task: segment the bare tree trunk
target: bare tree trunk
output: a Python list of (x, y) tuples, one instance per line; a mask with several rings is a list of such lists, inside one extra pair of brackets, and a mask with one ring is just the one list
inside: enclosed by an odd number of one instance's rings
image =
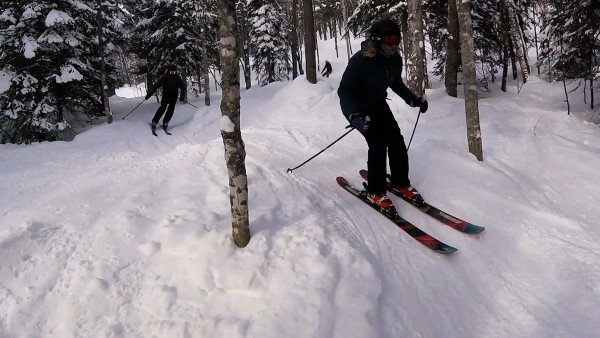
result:
[(315, 29), (313, 9), (313, 5), (312, 0), (303, 0), (303, 12), (304, 32), (305, 48), (306, 70), (306, 77), (309, 82), (315, 84), (317, 83), (316, 64), (316, 59), (315, 52), (316, 48)]
[(429, 80), (427, 64), (427, 60), (425, 44), (425, 34), (422, 35), (423, 39), (421, 43), (422, 63), (424, 77), (423, 80), (423, 88), (426, 89), (432, 89), (431, 84)]
[(249, 243), (250, 239), (248, 204), (248, 188), (245, 161), (246, 153), (240, 130), (240, 96), (239, 73), (239, 61), (236, 49), (236, 36), (237, 24), (235, 0), (219, 0), (219, 15), (220, 35), (219, 46), (223, 69), (222, 78), (222, 93), (221, 110), (222, 114), (221, 129), (225, 152), (225, 159), (228, 170), (230, 191), (230, 200), (232, 217), (233, 237), (235, 244), (242, 249)]
[[(514, 44), (512, 39), (509, 33), (509, 51), (511, 59), (512, 70), (513, 80), (517, 80), (518, 78), (518, 71), (516, 63), (517, 63), (516, 58), (516, 54), (514, 48)], [(508, 33), (511, 30), (509, 29)]]
[(476, 68), (474, 54), (473, 31), (470, 10), (470, 5), (468, 1), (459, 1), (458, 9), (461, 49), (465, 103), (467, 128), (467, 133), (469, 148), (469, 152), (476, 156), (479, 161), (483, 161), (483, 157), (481, 133), (479, 117), (478, 102), (478, 95), (476, 83)]
[[(342, 13), (344, 28), (348, 29), (347, 28), (347, 24), (348, 20), (346, 2), (345, 0), (342, 0)], [(347, 56), (349, 60), (352, 55), (352, 51), (349, 39), (350, 34), (348, 30), (345, 35), (347, 55)]]
[(333, 37), (334, 41), (336, 54), (336, 58), (339, 58), (338, 42), (337, 27), (337, 21), (334, 17), (333, 19), (334, 21), (333, 26), (333, 30), (331, 33)]
[[(210, 93), (209, 70), (209, 60), (207, 50), (207, 44), (205, 44), (205, 47), (203, 53), (203, 58), (202, 62), (204, 77), (204, 85), (203, 83), (204, 90), (205, 102), (205, 106), (210, 106), (211, 103), (210, 98)], [(206, 36), (205, 27), (202, 27), (202, 34), (204, 41), (209, 41)]]
[(449, 35), (447, 45), (447, 52), (445, 72), (445, 81), (446, 93), (450, 96), (457, 97), (457, 82), (458, 70), (460, 63), (459, 51), (460, 45), (459, 31), (458, 16), (456, 0), (448, 0), (448, 31)]
[(421, 45), (423, 38), (422, 0), (410, 0), (407, 2), (408, 20), (410, 51), (408, 56), (409, 62), (409, 74), (407, 77), (408, 86), (413, 93), (418, 96), (422, 96), (424, 93), (424, 86), (423, 88), (424, 79), (423, 58)]
[[(238, 10), (238, 29), (237, 34), (238, 53), (241, 55), (243, 69), (243, 73), (245, 84), (245, 88), (247, 89), (251, 88), (251, 81), (250, 62), (248, 42), (248, 37), (247, 24), (248, 20), (247, 16), (247, 12), (244, 8), (244, 10)], [(241, 18), (240, 15), (244, 15)]]
[(538, 76), (540, 76), (540, 65), (538, 61), (539, 59), (539, 47), (537, 29), (536, 14), (537, 16), (536, 9), (537, 6), (534, 2), (533, 7), (533, 16), (532, 14), (533, 21), (534, 35), (536, 52), (536, 56), (537, 70)]
[(113, 123), (113, 115), (110, 109), (109, 100), (107, 92), (106, 70), (105, 61), (104, 51), (103, 30), (103, 25), (102, 4), (101, 0), (97, 0), (97, 4), (98, 36), (98, 43), (100, 62), (101, 86), (101, 92), (103, 105), (108, 124)]
[(401, 13), (400, 19), (400, 23), (403, 42), (404, 69), (406, 74), (405, 78), (408, 78), (410, 70), (408, 66), (409, 59), (410, 53), (410, 38), (408, 24), (408, 13), (405, 7)]
[(133, 86), (131, 75), (128, 62), (127, 59), (129, 58), (126, 58), (124, 53), (121, 53), (120, 55), (122, 66), (123, 64), (123, 69), (125, 73), (125, 77), (126, 81), (129, 86)]
[(251, 88), (252, 84), (251, 79), (251, 71), (250, 56), (250, 52), (248, 44), (245, 44), (244, 47), (244, 71), (243, 69), (245, 84), (245, 88), (247, 89)]
[[(590, 85), (590, 109), (594, 110), (594, 80), (593, 71), (595, 67), (595, 66), (597, 66), (597, 60), (595, 56), (595, 51), (592, 49), (590, 52), (590, 57), (589, 67), (590, 73), (591, 75), (589, 79)], [(596, 65), (595, 65), (594, 66), (594, 61), (596, 61)]]
[(593, 78), (591, 78), (589, 79), (590, 83), (590, 109), (594, 110), (594, 82)]
[(506, 2), (506, 7), (509, 21), (510, 25), (510, 33), (513, 44), (518, 61), (519, 61), (521, 70), (523, 83), (527, 82), (529, 74), (527, 63), (525, 59), (527, 56), (523, 50), (519, 31), (520, 29), (516, 17), (513, 10), (514, 4), (513, 0), (502, 0)]
[(507, 78), (508, 74), (509, 58), (509, 48), (508, 37), (506, 34), (502, 34), (504, 35), (503, 48), (503, 70), (502, 77), (501, 90), (504, 92), (508, 91), (507, 90)]
[(292, 70), (292, 75), (293, 79), (298, 78), (298, 59), (297, 55), (298, 51), (298, 28), (297, 30), (298, 24), (298, 0), (292, 0), (292, 31), (291, 38)]
[[(510, 25), (508, 21), (508, 17), (505, 0), (502, 0), (500, 9), (502, 33), (503, 41), (503, 74), (502, 79), (501, 90), (505, 92), (507, 91), (507, 79), (509, 62), (511, 46), (510, 43), (510, 34), (509, 36)], [(517, 76), (516, 75), (516, 66), (513, 61), (513, 77)]]

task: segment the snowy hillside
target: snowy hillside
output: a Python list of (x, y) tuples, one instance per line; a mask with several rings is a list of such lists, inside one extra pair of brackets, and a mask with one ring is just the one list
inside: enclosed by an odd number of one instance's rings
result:
[[(150, 99), (125, 120), (121, 120), (142, 98), (112, 97), (116, 124), (96, 126), (70, 141), (25, 145), (0, 145), (0, 337), (393, 337), (600, 337), (600, 176), (600, 128), (564, 112), (562, 88), (533, 77), (520, 94), (493, 89), (492, 96), (480, 101), (484, 163), (468, 153), (463, 100), (447, 97), (440, 82), (427, 92), (431, 108), (420, 119), (410, 150), (411, 180), (428, 202), (487, 229), (479, 235), (466, 235), (444, 226), (392, 196), (401, 215), (460, 251), (447, 257), (427, 249), (334, 183), (339, 175), (360, 186), (358, 170), (366, 167), (367, 146), (356, 131), (300, 169), (288, 174), (285, 170), (304, 161), (346, 132), (336, 90), (347, 59), (343, 51), (338, 59), (327, 42), (319, 49), (333, 64), (333, 76), (312, 86), (302, 78), (242, 92), (242, 133), (246, 145), (252, 241), (244, 250), (232, 244), (227, 178), (221, 137), (218, 94), (213, 93), (213, 107), (178, 105), (171, 124), (173, 135), (152, 136), (147, 125), (159, 104)], [(408, 141), (418, 113), (392, 93), (390, 105)]]

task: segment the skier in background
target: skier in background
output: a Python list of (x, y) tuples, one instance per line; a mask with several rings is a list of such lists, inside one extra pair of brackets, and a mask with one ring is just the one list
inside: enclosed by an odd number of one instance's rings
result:
[(388, 86), (411, 107), (420, 107), (420, 113), (425, 113), (429, 106), (424, 98), (418, 97), (407, 88), (401, 79), (402, 59), (398, 52), (400, 41), (400, 29), (397, 23), (386, 18), (373, 24), (370, 30), (370, 37), (361, 44), (362, 49), (351, 57), (342, 77), (338, 91), (342, 112), (351, 125), (364, 136), (368, 145), (368, 174), (367, 199), (383, 209), (391, 208), (393, 204), (386, 194), (387, 156), (389, 161), (392, 188), (407, 197), (417, 205), (422, 205), (424, 202), (418, 191), (411, 185), (409, 178), (409, 163), (405, 142), (398, 125), (386, 101)]
[(324, 68), (321, 74), (321, 75), (327, 77), (327, 79), (332, 72), (332, 67), (329, 61), (328, 62), (326, 59)]
[[(156, 126), (166, 110), (166, 114), (163, 120), (162, 128), (167, 132), (168, 125), (174, 113), (176, 101), (178, 96), (181, 102), (185, 102), (186, 96), (186, 88), (185, 83), (177, 73), (177, 68), (174, 64), (167, 67), (167, 73), (161, 76), (150, 89), (144, 99), (147, 100), (155, 93), (158, 88), (162, 87), (162, 94), (161, 105), (157, 110), (152, 120), (151, 126), (153, 134), (155, 134)], [(181, 93), (177, 93), (180, 89)]]

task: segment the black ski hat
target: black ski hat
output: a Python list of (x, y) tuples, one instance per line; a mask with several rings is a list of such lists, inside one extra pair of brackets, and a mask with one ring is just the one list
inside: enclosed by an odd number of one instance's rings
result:
[(388, 36), (392, 35), (396, 36), (400, 36), (400, 28), (398, 24), (394, 21), (390, 19), (384, 19), (374, 23), (370, 29), (370, 39), (377, 41), (381, 40), (384, 36)]
[(167, 71), (177, 71), (177, 66), (172, 64), (167, 66)]

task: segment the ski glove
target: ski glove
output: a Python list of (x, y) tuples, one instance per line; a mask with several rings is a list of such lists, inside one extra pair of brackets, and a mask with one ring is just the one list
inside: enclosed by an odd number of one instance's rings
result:
[(425, 113), (428, 109), (428, 104), (427, 100), (423, 97), (419, 97), (413, 102), (412, 106), (414, 107), (418, 107), (420, 108), (419, 112), (421, 113)]
[(359, 132), (363, 133), (367, 131), (369, 127), (370, 116), (364, 116), (360, 114), (356, 113), (354, 113), (349, 116), (349, 118), (351, 126), (358, 130)]

